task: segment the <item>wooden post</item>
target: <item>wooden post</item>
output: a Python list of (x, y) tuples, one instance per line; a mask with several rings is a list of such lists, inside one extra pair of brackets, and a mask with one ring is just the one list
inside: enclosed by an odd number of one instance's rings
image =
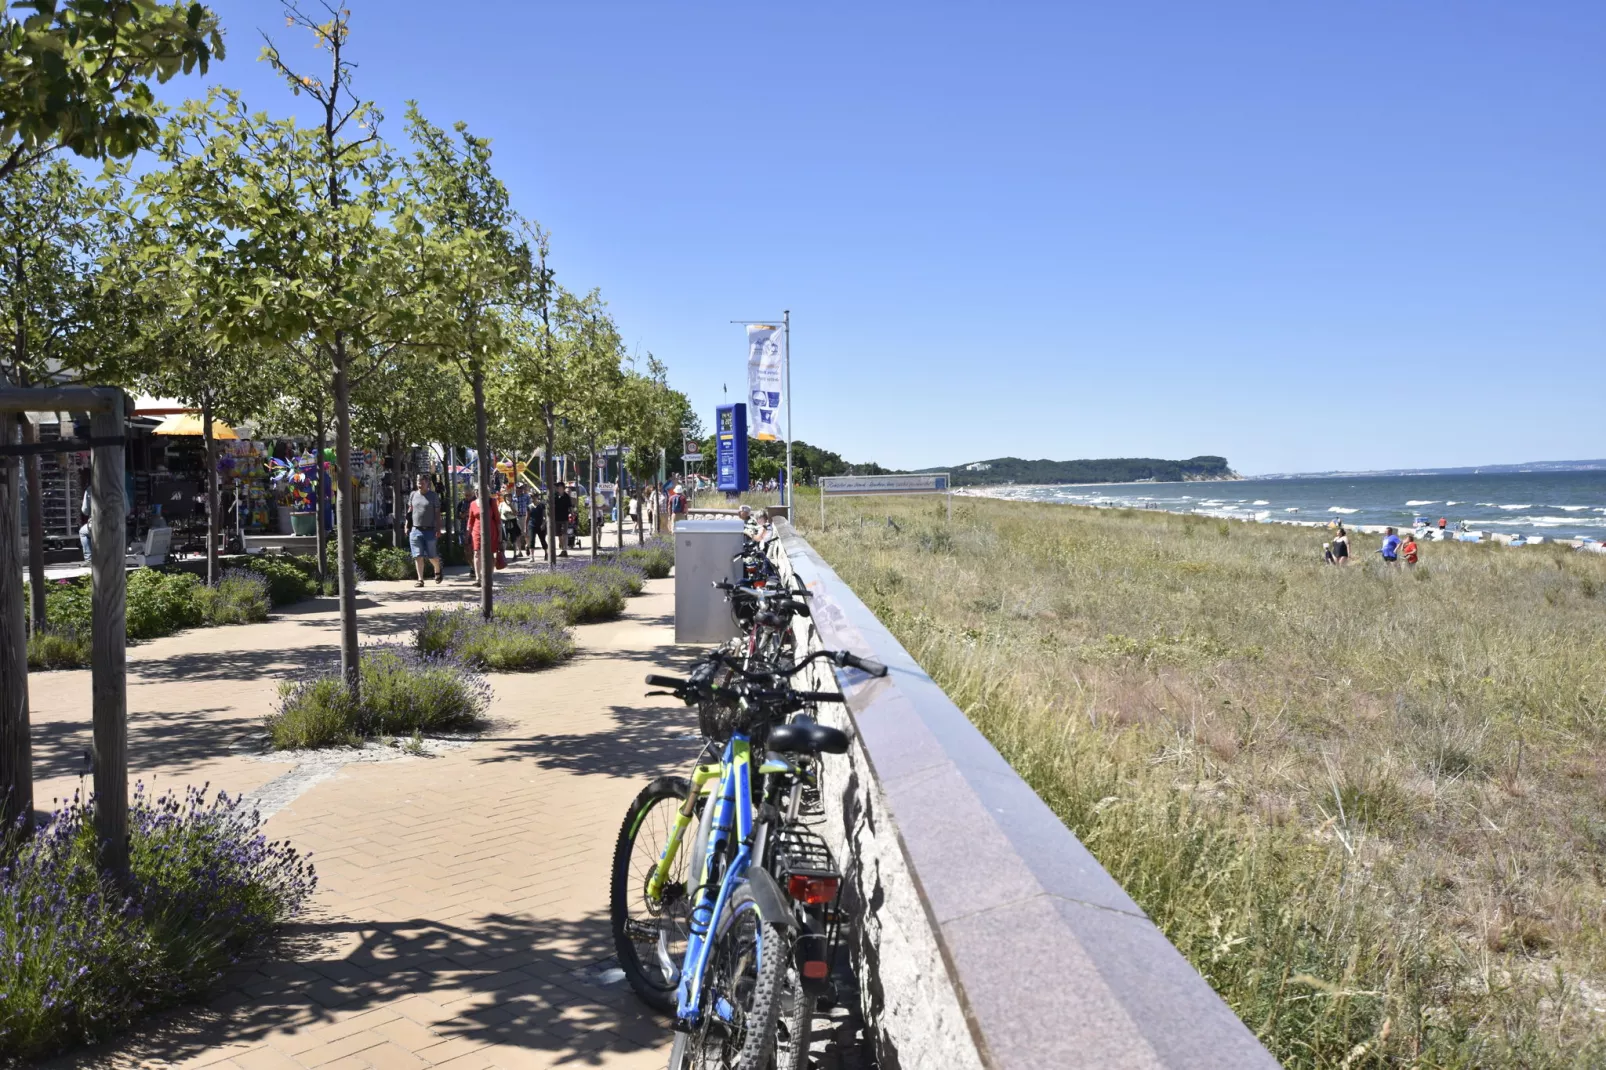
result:
[(107, 410), (91, 416), (91, 437), (104, 443), (93, 446), (91, 546), (92, 568), (92, 698), (94, 815), (103, 868), (115, 877), (126, 875), (129, 849), (128, 836), (126, 668), (126, 529), (124, 416), (125, 396), (120, 389), (95, 390), (96, 394), (107, 395)]
[[(25, 615), (21, 588), (19, 470), (18, 456), (0, 456), (0, 818), (5, 823), (0, 833), (9, 833), (19, 819), (31, 818), (33, 799), (29, 699), (27, 673)], [(0, 445), (11, 446), (18, 442), (19, 411), (0, 408)]]

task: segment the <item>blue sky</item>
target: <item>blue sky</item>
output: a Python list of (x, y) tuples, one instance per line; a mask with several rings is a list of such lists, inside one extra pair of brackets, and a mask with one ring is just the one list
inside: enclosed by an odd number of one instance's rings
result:
[[(387, 111), (386, 133), (401, 140), (403, 100), (414, 97), (437, 124), (462, 120), (495, 143), (496, 163), (521, 209), (551, 231), (559, 280), (574, 290), (600, 286), (631, 345), (657, 353), (708, 420), (724, 385), (744, 394), (744, 334), (727, 320), (793, 312), (795, 435), (855, 459), (914, 467), (986, 458), (1225, 455), (1243, 473), (1606, 457), (1606, 5), (1596, 0), (1389, 3), (809, 4), (517, 3), (348, 0), (360, 90)], [(231, 49), (209, 78), (243, 90), (252, 106), (285, 115), (303, 107), (255, 60), (264, 28), (289, 52), (301, 48), (269, 0), (215, 0)], [(166, 87), (167, 98), (205, 92), (192, 78)]]

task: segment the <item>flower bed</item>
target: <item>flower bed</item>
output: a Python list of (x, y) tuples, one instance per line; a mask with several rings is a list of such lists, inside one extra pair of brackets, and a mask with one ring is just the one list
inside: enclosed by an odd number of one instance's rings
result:
[[(272, 582), (255, 570), (232, 568), (225, 571), (216, 586), (208, 587), (191, 573), (146, 568), (127, 574), (125, 613), (127, 639), (134, 641), (158, 638), (188, 627), (265, 621), (272, 601)], [(46, 627), (28, 639), (28, 666), (34, 670), (83, 668), (89, 664), (92, 615), (92, 583), (88, 576), (51, 583), (46, 592)]]
[(151, 801), (137, 785), (130, 807), (130, 882), (119, 892), (97, 872), (92, 809), (76, 801), (55, 813), (49, 825), (5, 855), (0, 885), (0, 1058), (30, 1061), (70, 1046), (98, 1041), (128, 1027), (146, 1013), (203, 996), (229, 967), (301, 908), (316, 884), (314, 871), (304, 857), (285, 844), (268, 842), (255, 813), (221, 792), (209, 802), (203, 790), (192, 788), (182, 800), (170, 794)]
[(489, 704), (490, 690), (484, 678), (462, 659), (443, 653), (423, 653), (397, 645), (378, 645), (363, 649), (360, 661), (360, 699), (352, 702), (341, 678), (338, 664), (321, 666), (301, 678), (281, 683), (279, 708), (265, 722), (275, 749), (297, 749), (360, 744), (365, 739), (381, 736), (470, 730), (476, 727)]
[(642, 547), (625, 549), (616, 556), (618, 561), (641, 568), (647, 579), (660, 579), (668, 577), (674, 563), (674, 549), (671, 540), (661, 537), (650, 538)]

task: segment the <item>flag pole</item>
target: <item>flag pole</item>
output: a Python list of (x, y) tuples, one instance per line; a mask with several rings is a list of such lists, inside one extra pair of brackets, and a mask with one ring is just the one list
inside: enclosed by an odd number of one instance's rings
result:
[(785, 381), (787, 426), (786, 469), (785, 499), (782, 504), (786, 507), (790, 519), (794, 498), (792, 447), (793, 432), (792, 425), (792, 391), (790, 377), (791, 364), (790, 355), (790, 341), (789, 310), (783, 310), (783, 332), (785, 345), (786, 377)]

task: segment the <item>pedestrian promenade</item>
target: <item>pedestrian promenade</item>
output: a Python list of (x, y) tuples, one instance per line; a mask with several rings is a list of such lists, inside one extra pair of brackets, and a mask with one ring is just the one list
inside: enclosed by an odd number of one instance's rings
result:
[[(263, 624), (189, 631), (129, 648), (130, 779), (157, 791), (204, 783), (234, 793), (249, 792), (266, 815), (269, 834), (312, 852), (320, 883), (312, 907), (269, 958), (242, 965), (209, 1007), (170, 1014), (108, 1047), (54, 1060), (51, 1067), (394, 1068), (663, 1067), (667, 1050), (667, 1026), (644, 1010), (614, 969), (606, 906), (612, 849), (624, 809), (646, 778), (682, 767), (697, 748), (692, 717), (643, 697), (645, 671), (681, 662), (672, 644), (673, 580), (651, 581), (620, 621), (576, 628), (579, 653), (570, 663), (537, 674), (493, 674), (491, 726), (478, 741), (432, 756), (338, 763), (320, 755), (302, 761), (259, 753), (260, 720), (273, 706), (280, 674), (338, 651), (338, 613), (333, 598), (286, 608)], [(31, 676), (38, 806), (78, 790), (91, 731), (88, 671)], [(408, 641), (420, 610), (475, 598), (467, 580), (450, 575), (441, 586), (365, 582), (360, 598), (363, 641)], [(520, 561), (498, 579), (517, 579), (530, 565)]]

